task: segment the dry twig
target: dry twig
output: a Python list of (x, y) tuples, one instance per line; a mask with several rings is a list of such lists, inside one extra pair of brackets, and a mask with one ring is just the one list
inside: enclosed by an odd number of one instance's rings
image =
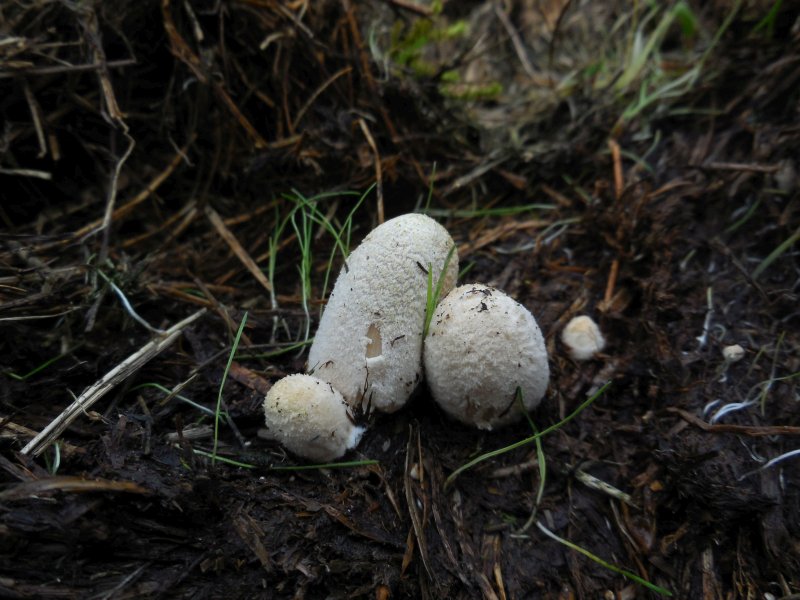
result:
[(201, 309), (167, 330), (164, 335), (154, 339), (132, 354), (85, 391), (57, 417), (20, 451), (25, 455), (32, 454), (37, 457), (56, 439), (61, 435), (78, 416), (86, 411), (97, 401), (119, 383), (137, 371), (150, 360), (174, 343), (184, 330), (205, 313), (205, 309)]

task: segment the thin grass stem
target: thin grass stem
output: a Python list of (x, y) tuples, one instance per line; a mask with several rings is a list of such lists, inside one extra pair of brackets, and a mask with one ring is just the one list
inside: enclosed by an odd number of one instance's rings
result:
[[(536, 520), (538, 509), (541, 503), (543, 497), (546, 481), (546, 471), (547, 473), (546, 461), (540, 436), (535, 439), (537, 465), (539, 470), (539, 482), (536, 495), (530, 517), (523, 526), (518, 533), (523, 534), (529, 529)], [(517, 386), (517, 400), (534, 434), (538, 435), (539, 431), (525, 407), (521, 387)]]
[(423, 331), (423, 339), (427, 336), (433, 315), (440, 298), (446, 274), (448, 267), (456, 248), (454, 244), (448, 252), (441, 271), (437, 280), (435, 288), (433, 286), (433, 269), (430, 263), (428, 267), (426, 297), (426, 306), (425, 319)]
[(8, 371), (7, 370), (6, 375), (18, 381), (25, 381), (73, 352), (83, 344), (79, 344), (69, 350), (47, 360), (27, 373), (21, 375)]
[(589, 398), (582, 403), (571, 413), (561, 421), (532, 436), (523, 439), (502, 448), (485, 453), (479, 456), (458, 468), (445, 480), (444, 486), (446, 490), (460, 474), (485, 461), (531, 443), (568, 423), (600, 397), (602, 396), (611, 383), (609, 380)]
[(762, 261), (753, 272), (752, 275), (753, 280), (757, 280), (766, 269), (800, 239), (800, 226), (788, 239), (783, 242), (764, 259)]
[(351, 461), (316, 464), (311, 465), (277, 466), (268, 467), (270, 471), (300, 471), (321, 469), (328, 468), (347, 468), (379, 464), (379, 460), (369, 459), (367, 460)]
[(539, 522), (536, 522), (537, 526), (544, 534), (565, 546), (589, 558), (593, 561), (606, 568), (636, 582), (661, 595), (671, 597), (672, 593), (668, 590), (652, 583), (633, 573), (610, 563), (604, 560), (587, 550), (565, 539), (558, 536)]
[(224, 386), (232, 363), (242, 335), (247, 319), (248, 313), (245, 312), (242, 319), (236, 334), (227, 363), (220, 384), (214, 417), (214, 430), (212, 458), (212, 463), (218, 459), (217, 455), (220, 417), (221, 413), (222, 397)]

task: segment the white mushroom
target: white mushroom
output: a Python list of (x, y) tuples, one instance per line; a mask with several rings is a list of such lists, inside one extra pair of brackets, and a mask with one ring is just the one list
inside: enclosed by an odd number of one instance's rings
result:
[(358, 444), (365, 429), (355, 425), (347, 405), (339, 392), (328, 383), (308, 375), (294, 374), (277, 381), (268, 392), (263, 404), (268, 437), (279, 442), (294, 454), (315, 461), (328, 461), (336, 459)]
[(480, 284), (470, 284), (455, 288), (442, 300), (434, 314), (423, 352), (426, 377), (434, 399), (447, 413), (458, 420), (482, 429), (491, 429), (517, 421), (523, 414), (516, 398), (516, 389), (520, 387), (525, 410), (533, 410), (540, 402), (548, 386), (549, 370), (544, 339), (534, 318), (526, 308), (499, 290)]
[(587, 360), (593, 357), (595, 353), (602, 351), (605, 346), (605, 340), (598, 326), (590, 317), (584, 315), (575, 317), (568, 323), (562, 332), (562, 341), (567, 348), (572, 358), (577, 361), (582, 361)]
[[(337, 280), (322, 316), (308, 359), (309, 372), (333, 385), (351, 406), (394, 412), (404, 405), (421, 379), (422, 337), (425, 317), (428, 270), (432, 268), (433, 283), (436, 284), (454, 242), (446, 230), (434, 220), (421, 214), (407, 214), (385, 222), (370, 233), (348, 258)], [(457, 257), (454, 253), (448, 264), (442, 288), (443, 295), (453, 287), (458, 271)]]
[(744, 358), (746, 352), (742, 346), (738, 344), (729, 345), (722, 348), (722, 354), (725, 361), (728, 364), (736, 362)]

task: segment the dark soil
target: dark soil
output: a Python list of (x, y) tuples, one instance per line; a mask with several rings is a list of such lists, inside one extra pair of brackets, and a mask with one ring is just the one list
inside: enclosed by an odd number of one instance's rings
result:
[[(378, 461), (347, 468), (276, 470), (303, 462), (260, 437), (262, 396), (273, 380), (304, 369), (305, 354), (285, 350), (305, 328), (297, 242), (290, 223), (282, 233), (275, 274), (276, 302), (240, 256), (246, 253), (267, 274), (271, 234), (296, 197), (377, 187), (354, 215), (353, 246), (379, 221), (424, 206), (431, 186), (430, 211), (452, 232), (468, 280), (497, 285), (533, 311), (547, 339), (551, 370), (550, 391), (532, 417), (539, 430), (558, 422), (607, 382), (611, 385), (588, 409), (541, 440), (547, 476), (535, 519), (562, 538), (682, 598), (796, 598), (800, 592), (800, 455), (800, 412), (800, 178), (800, 20), (788, 1), (766, 27), (767, 6), (690, 5), (712, 34), (733, 14), (699, 81), (676, 101), (621, 123), (621, 104), (580, 90), (520, 125), (497, 98), (479, 105), (507, 118), (492, 131), (471, 120), (430, 76), (382, 72), (369, 36), (387, 16), (407, 25), (427, 9), (410, 3), (292, 2), (274, 1), (69, 3), (39, 0), (0, 7), (0, 570), (0, 596), (12, 598), (645, 598), (655, 593), (547, 537), (535, 524), (525, 531), (540, 484), (534, 443), (483, 462), (445, 486), (447, 476), (474, 457), (532, 435), (527, 421), (496, 432), (479, 432), (446, 419), (422, 386), (408, 406), (393, 416), (370, 416), (364, 441), (345, 459)], [(22, 449), (81, 393), (157, 336), (135, 320), (119, 295), (150, 325), (165, 330), (201, 308), (207, 309), (172, 345), (130, 371), (39, 455)], [(609, 340), (604, 351), (588, 362), (571, 361), (559, 339), (562, 328), (576, 314), (592, 314)], [(247, 312), (246, 328), (223, 390), (219, 454), (252, 467), (210, 462), (214, 419), (177, 396), (214, 410), (237, 327)], [(322, 231), (313, 243), (312, 336), (333, 240)], [(359, 197), (343, 195), (318, 204), (331, 220), (342, 224)], [(741, 361), (726, 364), (721, 349), (737, 343), (746, 351)], [(511, 213), (459, 211), (532, 205), (550, 206)], [(538, 3), (509, 3), (512, 23)], [(453, 19), (488, 2), (444, 7)], [(514, 147), (505, 134), (516, 126), (523, 142)]]

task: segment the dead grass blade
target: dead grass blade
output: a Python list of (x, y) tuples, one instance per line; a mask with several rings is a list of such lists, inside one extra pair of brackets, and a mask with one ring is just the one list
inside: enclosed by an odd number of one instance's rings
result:
[(376, 186), (377, 196), (377, 212), (378, 224), (382, 224), (385, 220), (385, 216), (383, 192), (383, 181), (381, 159), (379, 151), (365, 120), (359, 117), (358, 122), (360, 127), (374, 156), (377, 188)]
[(201, 83), (210, 84), (218, 99), (224, 105), (246, 133), (257, 149), (262, 149), (268, 146), (266, 141), (239, 108), (223, 85), (211, 77), (206, 72), (207, 68), (201, 59), (190, 47), (178, 30), (172, 17), (171, 0), (162, 0), (162, 16), (164, 27), (170, 41), (170, 50), (175, 57), (189, 68)]
[[(412, 488), (411, 476), (412, 462), (411, 458), (414, 446), (414, 428), (412, 427), (409, 433), (409, 439), (407, 447), (404, 477), (404, 487), (407, 504), (412, 523), (413, 530), (424, 568), (430, 579), (434, 582), (433, 572), (430, 567), (427, 544), (424, 532), (424, 526), (422, 518), (419, 513), (414, 492)], [(417, 456), (418, 460), (421, 462), (421, 456)], [(419, 436), (419, 432), (417, 428), (417, 436)]]
[(272, 293), (272, 286), (266, 277), (253, 259), (233, 234), (227, 227), (217, 212), (208, 205), (205, 210), (207, 217), (218, 233), (228, 245), (240, 261), (254, 277), (268, 292)]
[(185, 146), (179, 149), (168, 165), (146, 185), (144, 189), (129, 201), (113, 210), (108, 218), (108, 224), (105, 216), (91, 222), (70, 234), (68, 238), (49, 243), (39, 247), (39, 251), (73, 242), (74, 240), (84, 238), (99, 232), (111, 222), (123, 218), (135, 210), (140, 204), (146, 200), (169, 178), (184, 159), (188, 150), (196, 136), (192, 135)]
[(193, 323), (205, 313), (205, 309), (201, 309), (167, 330), (164, 335), (154, 339), (132, 354), (82, 393), (79, 397), (27, 444), (21, 451), (23, 455), (31, 454), (38, 456), (69, 427), (73, 421), (118, 384), (140, 369), (145, 364), (175, 342), (184, 330)]
[(127, 481), (117, 481), (102, 479), (86, 479), (74, 476), (57, 476), (20, 483), (0, 492), (0, 500), (7, 501), (18, 500), (56, 492), (73, 493), (98, 492), (122, 492), (142, 494), (150, 494), (149, 490), (133, 482)]
[(689, 423), (705, 431), (713, 433), (734, 433), (754, 437), (780, 435), (800, 435), (800, 427), (796, 426), (747, 426), (728, 424), (710, 424), (689, 412), (676, 407), (668, 407), (666, 410), (679, 416)]
[[(0, 416), (0, 439), (7, 439), (16, 440), (20, 437), (32, 438), (36, 436), (37, 432), (29, 428), (11, 421), (6, 417)], [(84, 454), (86, 449), (65, 443), (61, 443), (61, 452), (66, 456), (73, 454)]]

